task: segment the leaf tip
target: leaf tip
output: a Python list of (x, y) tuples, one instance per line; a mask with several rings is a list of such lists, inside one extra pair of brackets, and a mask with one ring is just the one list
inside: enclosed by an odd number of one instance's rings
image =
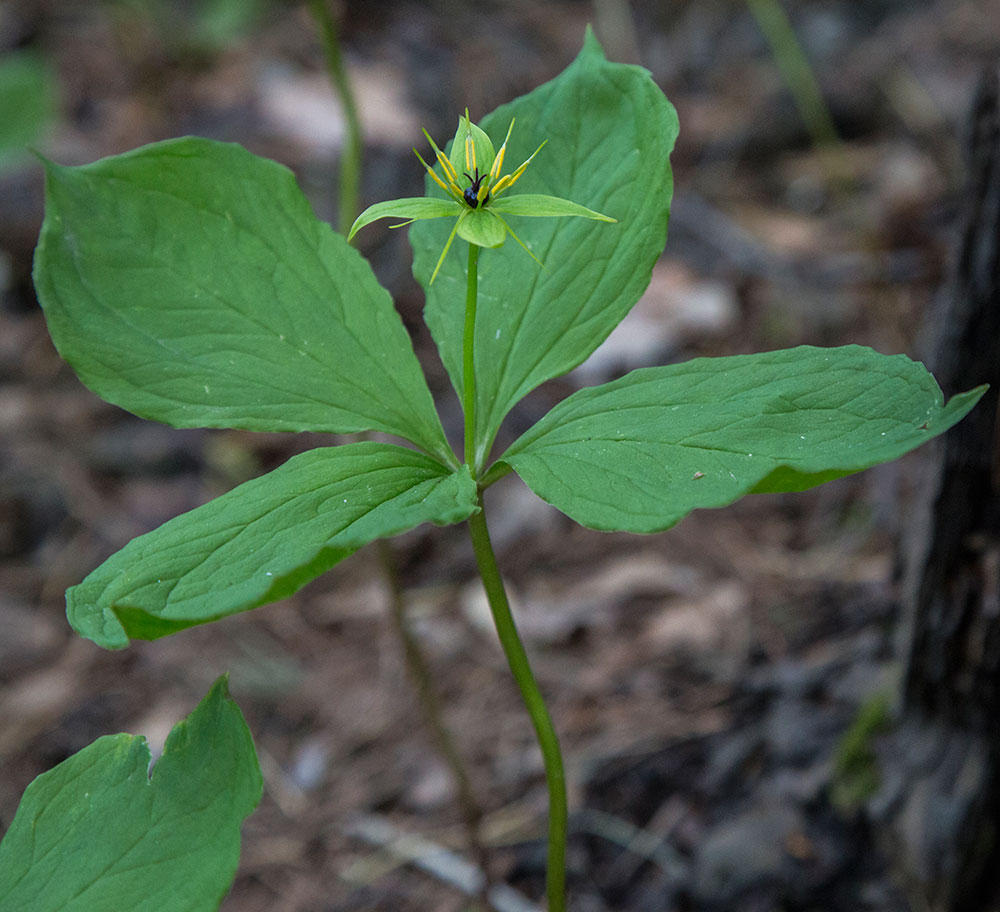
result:
[(66, 613), (68, 622), (74, 631), (83, 638), (89, 639), (100, 647), (111, 650), (125, 649), (130, 643), (128, 634), (115, 612), (92, 602), (79, 593), (82, 584), (68, 589), (66, 595)]
[(590, 55), (595, 54), (602, 59), (607, 59), (602, 45), (596, 35), (591, 24), (589, 22), (586, 26), (584, 40), (580, 56), (586, 54)]
[(368, 218), (370, 212), (373, 207), (368, 207), (365, 211), (358, 215), (351, 226), (346, 237), (346, 241), (350, 242), (361, 229), (375, 219)]
[(208, 696), (215, 697), (226, 700), (231, 699), (229, 687), (230, 673), (227, 671), (221, 674), (213, 683), (208, 693)]

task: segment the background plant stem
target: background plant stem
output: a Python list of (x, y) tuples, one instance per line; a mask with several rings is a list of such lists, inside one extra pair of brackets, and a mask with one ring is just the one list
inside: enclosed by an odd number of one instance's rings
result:
[(484, 812), (476, 798), (463, 758), (445, 723), (441, 705), (433, 685), (430, 667), (407, 621), (405, 605), (394, 554), (388, 542), (380, 539), (377, 553), (385, 579), (388, 584), (393, 629), (402, 646), (408, 672), (417, 690), (417, 698), (436, 749), (448, 767), (456, 787), (458, 800), (471, 849), (484, 876), (479, 898), (486, 908), (490, 908), (488, 894), (491, 881), (489, 874), (489, 856), (479, 834)]
[(468, 523), (477, 564), (503, 650), (527, 708), (543, 755), (549, 798), (549, 823), (546, 889), (548, 912), (566, 912), (565, 863), (568, 817), (565, 775), (558, 738), (516, 628), (490, 539), (480, 493), (479, 500), (480, 511), (469, 518)]
[(836, 190), (847, 190), (855, 177), (853, 170), (812, 67), (779, 0), (747, 0), (748, 7), (771, 48), (775, 63), (791, 93), (812, 141), (821, 154), (821, 160)]
[(476, 415), (475, 411), (476, 397), (474, 366), (474, 342), (478, 287), (478, 267), (479, 245), (469, 243), (469, 251), (467, 289), (463, 346), (463, 399), (464, 421), (464, 458), (474, 475), (477, 473), (475, 446)]
[(358, 213), (358, 205), (362, 147), (360, 123), (355, 99), (344, 65), (336, 23), (325, 0), (308, 0), (310, 10), (318, 26), (331, 80), (341, 100), (346, 120), (346, 142), (341, 154), (338, 223), (339, 230), (346, 233)]

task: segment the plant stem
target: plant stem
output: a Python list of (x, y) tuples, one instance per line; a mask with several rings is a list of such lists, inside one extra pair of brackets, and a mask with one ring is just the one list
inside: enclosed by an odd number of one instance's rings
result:
[(836, 189), (847, 189), (854, 180), (854, 172), (813, 69), (779, 0), (747, 0), (747, 4), (772, 51), (775, 62), (791, 94), (813, 143), (821, 154), (821, 162)]
[(533, 673), (514, 621), (490, 539), (483, 509), (482, 493), (479, 498), (480, 511), (469, 518), (468, 523), (477, 564), (504, 653), (527, 708), (542, 752), (549, 795), (549, 825), (546, 888), (548, 912), (566, 912), (565, 880), (565, 863), (568, 817), (565, 776), (561, 752), (556, 732)]
[(474, 348), (478, 285), (478, 269), (479, 245), (469, 243), (467, 289), (463, 343), (463, 395), (464, 427), (464, 460), (474, 475), (477, 473), (475, 447), (476, 415), (476, 394), (474, 364)]
[[(542, 752), (549, 796), (549, 825), (546, 888), (548, 912), (566, 912), (565, 867), (568, 815), (564, 767), (558, 738), (515, 624), (486, 524), (481, 485), (478, 495), (479, 510), (469, 518), (468, 525), (478, 568), (500, 641), (510, 668), (528, 711)], [(465, 460), (475, 477), (479, 472), (478, 459), (475, 453), (475, 404), (476, 400), (474, 347), (478, 284), (478, 245), (470, 244), (463, 349), (463, 404), (465, 423), (464, 446)]]
[(343, 60), (337, 27), (326, 0), (309, 0), (309, 7), (319, 29), (330, 77), (341, 99), (346, 121), (346, 143), (341, 155), (338, 229), (345, 234), (359, 213), (359, 191), (362, 151), (361, 128), (355, 99)]

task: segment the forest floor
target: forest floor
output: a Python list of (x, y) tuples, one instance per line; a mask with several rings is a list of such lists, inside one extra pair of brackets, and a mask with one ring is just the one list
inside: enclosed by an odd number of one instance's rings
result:
[[(891, 713), (901, 671), (897, 554), (921, 460), (918, 455), (802, 494), (753, 496), (723, 511), (701, 511), (656, 537), (602, 534), (577, 527), (509, 476), (489, 491), (490, 522), (519, 623), (564, 746), (571, 799), (570, 882), (573, 911), (834, 912), (923, 910), (922, 896), (893, 869), (891, 848), (861, 803), (865, 783), (845, 772), (844, 736), (861, 714)], [(858, 343), (922, 358), (932, 343), (921, 330), (947, 275), (953, 212), (962, 187), (961, 135), (977, 74), (1000, 48), (1000, 2), (785, 2), (842, 137), (834, 151), (813, 144), (748, 5), (737, 2), (369, 2), (344, 6), (340, 25), (367, 137), (363, 203), (421, 193), (422, 170), (410, 151), (423, 125), (442, 138), (467, 105), (475, 118), (559, 73), (576, 55), (589, 20), (612, 58), (645, 65), (680, 115), (670, 238), (649, 290), (619, 331), (578, 371), (531, 394), (510, 416), (508, 440), (572, 390), (648, 364), (806, 344)], [(159, 743), (224, 671), (254, 735), (266, 779), (263, 804), (245, 825), (242, 861), (226, 912), (369, 910), (458, 912), (471, 902), (441, 874), (411, 863), (397, 834), (437, 844), (446, 863), (468, 854), (453, 784), (427, 733), (390, 619), (389, 594), (373, 548), (363, 550), (287, 601), (114, 654), (74, 636), (65, 622), (63, 592), (131, 538), (328, 438), (229, 431), (177, 431), (127, 415), (86, 391), (51, 346), (30, 285), (31, 254), (44, 211), (40, 167), (0, 172), (0, 833), (30, 780), (102, 734), (129, 730)], [(51, 62), (60, 83), (60, 114), (41, 150), (70, 165), (188, 132), (236, 142), (293, 167), (320, 217), (333, 218), (342, 116), (326, 80), (315, 30), (302, 5), (262, 1), (247, 28), (213, 33), (188, 3), (81, 4), (12, 0), (0, 10), (0, 50), (31, 45)], [(537, 904), (543, 891), (546, 796), (539, 752), (489, 621), (464, 528), (421, 528), (392, 542), (408, 612), (481, 801), (491, 873)], [(462, 435), (456, 402), (424, 327), (405, 234), (371, 227), (361, 246), (403, 313), (451, 434)]]

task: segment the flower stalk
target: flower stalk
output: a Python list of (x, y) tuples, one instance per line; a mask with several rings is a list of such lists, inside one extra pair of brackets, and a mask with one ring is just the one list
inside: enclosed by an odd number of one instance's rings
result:
[[(500, 641), (509, 666), (527, 709), (542, 753), (549, 798), (549, 823), (546, 886), (548, 912), (564, 912), (566, 906), (565, 883), (565, 861), (568, 823), (568, 808), (563, 760), (557, 735), (515, 624), (490, 538), (485, 517), (481, 484), (478, 499), (479, 510), (469, 518), (468, 523), (477, 565)], [(470, 243), (463, 348), (463, 405), (465, 409), (465, 457), (475, 475), (480, 470), (472, 466), (475, 450), (475, 412), (474, 349), (478, 286), (478, 246)]]
[(416, 220), (450, 217), (456, 219), (429, 281), (433, 283), (457, 235), (469, 244), (463, 338), (461, 396), (464, 420), (464, 459), (478, 486), (478, 511), (467, 520), (476, 560), (501, 645), (532, 722), (543, 757), (549, 800), (549, 821), (546, 890), (548, 912), (566, 912), (565, 870), (568, 812), (564, 767), (558, 738), (513, 619), (485, 520), (482, 491), (504, 472), (493, 470), (483, 476), (485, 453), (477, 453), (476, 419), (477, 399), (475, 364), (475, 336), (478, 296), (478, 267), (481, 248), (499, 248), (509, 235), (544, 269), (543, 265), (511, 228), (503, 216), (555, 217), (574, 216), (614, 223), (612, 218), (565, 199), (548, 195), (523, 193), (506, 195), (545, 145), (545, 141), (511, 173), (501, 174), (514, 124), (513, 119), (498, 151), (487, 134), (471, 121), (466, 110), (447, 154), (423, 131), (434, 152), (440, 174), (413, 149), (434, 185), (446, 195), (399, 199), (372, 205), (357, 218), (349, 233), (348, 241), (364, 226), (382, 217), (402, 217), (405, 221), (392, 227), (407, 225)]
[(564, 767), (558, 737), (516, 627), (492, 546), (483, 509), (483, 500), (480, 492), (479, 501), (480, 511), (469, 517), (468, 524), (477, 564), (501, 645), (530, 717), (543, 757), (549, 803), (548, 850), (546, 877), (547, 912), (566, 912), (565, 864), (568, 822), (568, 807)]
[(464, 422), (464, 458), (473, 473), (477, 474), (475, 446), (476, 411), (476, 390), (474, 364), (474, 347), (478, 289), (478, 271), (479, 245), (469, 244), (466, 304), (463, 343), (463, 400)]

